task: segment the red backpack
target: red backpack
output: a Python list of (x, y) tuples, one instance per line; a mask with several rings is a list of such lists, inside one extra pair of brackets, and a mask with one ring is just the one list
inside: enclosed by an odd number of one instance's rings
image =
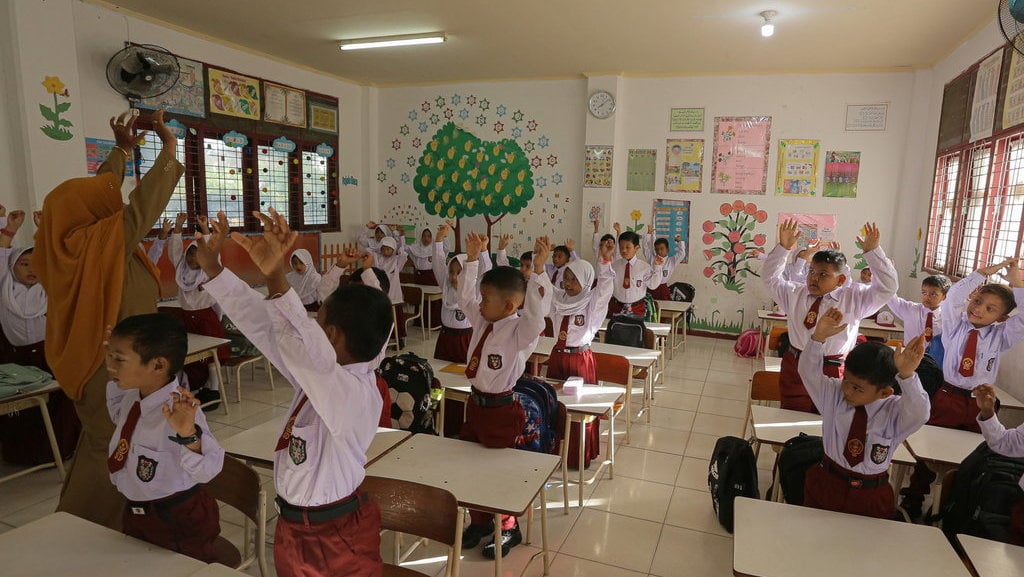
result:
[(753, 328), (748, 328), (740, 333), (734, 346), (734, 350), (737, 356), (744, 358), (754, 358), (758, 356), (760, 349), (761, 333), (759, 329)]

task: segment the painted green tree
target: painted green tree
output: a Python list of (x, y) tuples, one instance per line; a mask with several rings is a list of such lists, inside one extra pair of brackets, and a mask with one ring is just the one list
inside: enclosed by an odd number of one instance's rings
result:
[(414, 182), (414, 188), (427, 213), (455, 222), (456, 251), (460, 250), (461, 236), (460, 220), (464, 217), (483, 215), (487, 225), (487, 234), (490, 238), (492, 226), (507, 215), (519, 213), (534, 196), (533, 173), (526, 155), (514, 140), (485, 141), (450, 122), (442, 126), (427, 144), (420, 159)]

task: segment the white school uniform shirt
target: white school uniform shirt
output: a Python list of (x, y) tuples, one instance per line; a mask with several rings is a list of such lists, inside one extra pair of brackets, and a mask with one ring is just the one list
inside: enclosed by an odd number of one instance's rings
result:
[(389, 287), (388, 296), (392, 304), (400, 304), (404, 302), (404, 296), (402, 291), (400, 274), (409, 256), (405, 253), (405, 245), (398, 245), (391, 257), (385, 256), (381, 253), (379, 249), (369, 249), (374, 258), (374, 266), (381, 269), (387, 274), (390, 286)]
[[(675, 269), (681, 262), (686, 254), (686, 243), (682, 240), (676, 241), (676, 250), (674, 255), (666, 257), (662, 266), (659, 286), (666, 284), (671, 279)], [(653, 234), (648, 234), (643, 237), (643, 246), (647, 262), (653, 266), (654, 260), (656, 258), (655, 239)]]
[(121, 494), (131, 501), (150, 501), (167, 497), (190, 488), (199, 483), (207, 483), (219, 474), (223, 466), (224, 451), (211, 432), (202, 409), (196, 411), (195, 424), (202, 429), (201, 442), (201, 453), (196, 453), (168, 438), (177, 434), (162, 413), (162, 407), (170, 402), (179, 385), (176, 378), (162, 388), (142, 399), (137, 389), (121, 390), (114, 381), (108, 382), (106, 390), (107, 408), (115, 429), (108, 445), (108, 456), (114, 452), (120, 440), (122, 430), (131, 408), (136, 401), (140, 402), (141, 414), (132, 435), (124, 467), (109, 476)]
[(854, 467), (849, 464), (843, 454), (856, 409), (845, 400), (842, 390), (842, 379), (822, 375), (825, 348), (823, 343), (811, 340), (803, 350), (799, 360), (798, 370), (809, 395), (820, 412), (822, 420), (822, 436), (825, 454), (839, 466), (863, 475), (877, 475), (887, 471), (896, 450), (908, 437), (919, 429), (927, 422), (930, 412), (930, 401), (916, 373), (906, 379), (896, 377), (902, 391), (902, 395), (892, 395), (865, 405), (867, 416), (866, 435), (863, 460)]
[(9, 248), (0, 248), (0, 327), (11, 345), (18, 347), (34, 344), (45, 340), (46, 316), (48, 301), (46, 293), (41, 282), (29, 287), (14, 279), (13, 268), (20, 256), (31, 247)]
[[(545, 263), (545, 272), (548, 276), (556, 290), (563, 290), (562, 284), (564, 280), (564, 276), (568, 263), (578, 259), (578, 255), (575, 251), (571, 251), (569, 261), (564, 265), (557, 267), (551, 263)], [(556, 272), (557, 274), (557, 283), (556, 280)]]
[[(843, 314), (847, 329), (842, 335), (829, 338), (825, 344), (825, 356), (844, 355), (855, 346), (859, 330), (860, 320), (873, 314), (893, 296), (898, 288), (898, 273), (880, 247), (863, 254), (873, 272), (872, 284), (855, 283), (842, 286), (823, 296), (819, 309), (819, 316), (832, 308), (838, 308)], [(787, 326), (791, 345), (801, 351), (808, 345), (813, 330), (808, 330), (804, 325), (804, 321), (816, 298), (809, 294), (806, 284), (784, 280), (783, 273), (789, 252), (778, 243), (768, 255), (761, 269), (761, 276), (766, 287), (780, 308), (787, 316)]]
[[(1004, 456), (1016, 458), (1024, 457), (1024, 424), (1020, 425), (1014, 429), (1007, 430), (995, 415), (986, 420), (981, 420), (980, 414), (977, 419), (979, 426), (987, 444), (992, 451)], [(1024, 475), (1019, 481), (1019, 485), (1024, 489)]]
[[(553, 288), (547, 275), (533, 274), (528, 281), (524, 308), (520, 314), (513, 314), (493, 323), (493, 328), (482, 348), (477, 375), (469, 380), (474, 388), (486, 393), (503, 393), (511, 390), (525, 369), (527, 360), (535, 350), (540, 334), (545, 328), (544, 317), (550, 307)], [(479, 308), (481, 298), (478, 286), (478, 261), (465, 262), (459, 281), (459, 304), (469, 320), (474, 330), (468, 351), (467, 362), (476, 349), (488, 323), (481, 315)]]
[[(448, 278), (447, 255), (447, 248), (440, 243), (434, 243), (436, 253), (433, 262), (434, 273), (442, 292), (441, 321), (443, 326), (453, 329), (467, 329), (472, 327), (468, 317), (459, 305), (458, 289), (451, 286)], [(480, 278), (493, 267), (487, 251), (481, 251), (478, 261), (479, 265), (478, 274)], [(465, 265), (465, 254), (460, 254), (453, 258), (459, 258), (463, 265)], [(479, 279), (476, 286), (479, 291)]]
[[(195, 289), (191, 290), (183, 287), (179, 277), (183, 268), (187, 268), (187, 263), (184, 262), (185, 256), (185, 246), (181, 233), (172, 233), (168, 247), (168, 253), (172, 264), (176, 271), (176, 280), (179, 290), (178, 298), (182, 309), (188, 311), (194, 311), (212, 307), (216, 304), (214, 298), (204, 290)], [(183, 274), (199, 279), (199, 286), (201, 286), (208, 280), (206, 274), (201, 269), (189, 270)]]
[[(568, 325), (566, 343), (566, 347), (579, 347), (590, 344), (599, 330), (607, 314), (607, 307), (610, 299), (615, 278), (610, 263), (601, 265), (597, 273), (597, 285), (590, 291), (588, 302), (583, 310), (569, 315), (570, 319)], [(549, 316), (557, 339), (564, 316), (557, 313), (553, 303), (552, 310)]]
[[(424, 229), (420, 229), (420, 233), (416, 238), (414, 243), (406, 245), (406, 250), (413, 265), (416, 270), (434, 270), (433, 262), (434, 264), (435, 242), (425, 245), (420, 241)], [(445, 257), (450, 250), (447, 238), (443, 243), (443, 253)]]
[(662, 274), (662, 265), (651, 265), (641, 259), (638, 254), (628, 261), (630, 265), (630, 288), (625, 290), (622, 286), (627, 260), (620, 257), (613, 261), (611, 265), (615, 275), (615, 281), (613, 287), (613, 297), (621, 303), (633, 303), (644, 300), (648, 289), (655, 289), (661, 284)]
[[(943, 374), (946, 382), (962, 389), (971, 390), (982, 384), (996, 383), (1001, 353), (1013, 347), (1024, 338), (1024, 315), (1014, 314), (1004, 322), (997, 322), (979, 329), (973, 376), (965, 377), (958, 372), (970, 331), (974, 328), (967, 318), (966, 305), (971, 293), (985, 282), (986, 276), (975, 272), (951, 286), (940, 308), (942, 312), (942, 343), (945, 350), (943, 362)], [(1012, 289), (1017, 303), (1024, 303), (1024, 289)]]
[(168, 238), (162, 238), (156, 237), (147, 252), (148, 259), (155, 264), (157, 264), (163, 254), (166, 245), (168, 241)]
[(274, 473), (276, 493), (293, 506), (310, 507), (332, 503), (351, 495), (364, 479), (365, 454), (374, 437), (383, 402), (377, 387), (372, 362), (339, 365), (334, 349), (316, 320), (309, 318), (294, 289), (275, 299), (268, 299), (248, 286), (230, 271), (225, 270), (205, 286), (242, 332), (273, 364), (296, 390), (286, 415), (291, 416), (303, 396), (309, 399), (297, 414), (289, 446), (275, 453)]
[(894, 295), (888, 302), (887, 305), (894, 315), (902, 321), (904, 328), (905, 342), (924, 334), (928, 314), (932, 313), (932, 340), (939, 338), (942, 332), (941, 315), (941, 306), (933, 311), (920, 303), (906, 300)]

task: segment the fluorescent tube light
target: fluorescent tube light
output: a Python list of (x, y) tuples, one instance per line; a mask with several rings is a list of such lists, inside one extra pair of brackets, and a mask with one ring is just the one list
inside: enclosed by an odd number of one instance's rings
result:
[(381, 37), (354, 39), (341, 41), (338, 47), (343, 51), (376, 48), (417, 45), (426, 44), (438, 44), (446, 41), (446, 35), (442, 32), (434, 32), (436, 33), (405, 35), (387, 36)]

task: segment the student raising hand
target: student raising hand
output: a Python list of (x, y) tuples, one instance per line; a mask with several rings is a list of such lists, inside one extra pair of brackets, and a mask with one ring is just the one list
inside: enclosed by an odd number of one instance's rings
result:
[(875, 223), (865, 223), (863, 227), (863, 236), (858, 237), (862, 250), (864, 253), (872, 251), (880, 245), (880, 233)]
[(533, 257), (533, 263), (535, 272), (540, 274), (545, 272), (545, 265), (550, 256), (553, 248), (547, 236), (541, 236), (536, 239)]
[(1016, 259), (1009, 259), (1007, 266), (1007, 273), (1003, 277), (1009, 284), (1013, 288), (1024, 288), (1024, 280), (1021, 273), (1020, 262)]
[(486, 237), (475, 232), (470, 232), (466, 240), (466, 252), (468, 261), (476, 261), (480, 254), (486, 247)]
[(162, 219), (161, 230), (159, 234), (158, 233), (158, 238), (163, 239), (167, 239), (172, 230), (174, 225), (172, 220), (168, 218)]
[(215, 278), (223, 269), (219, 256), (224, 240), (230, 232), (230, 227), (225, 213), (222, 211), (217, 214), (217, 220), (211, 222), (212, 228), (212, 233), (208, 238), (197, 232), (195, 236), (197, 249), (196, 254), (197, 261), (202, 269), (210, 279)]
[(847, 324), (842, 322), (844, 318), (842, 312), (838, 309), (833, 307), (818, 317), (812, 337), (813, 340), (824, 343), (830, 337), (844, 332), (847, 328)]
[(915, 373), (925, 353), (926, 337), (922, 334), (910, 341), (905, 347), (897, 345), (894, 355), (894, 361), (900, 378), (907, 379)]
[(996, 407), (997, 400), (995, 390), (992, 384), (983, 384), (973, 389), (973, 393), (976, 398), (976, 403), (980, 410), (980, 420), (987, 420), (994, 416)]
[[(297, 232), (291, 231), (286, 218), (271, 207), (268, 215), (253, 210), (253, 215), (259, 219), (263, 226), (263, 236), (248, 237), (236, 232), (231, 234), (231, 238), (243, 248), (261, 271), (269, 278), (277, 272), (283, 272), (284, 255), (291, 248), (298, 236)], [(218, 220), (222, 216), (218, 213)]]
[(511, 238), (511, 234), (502, 234), (500, 238), (499, 243), (498, 250), (506, 250), (510, 242)]
[(783, 222), (779, 226), (779, 243), (785, 250), (791, 250), (796, 244), (802, 234), (799, 229), (796, 221), (791, 219)]
[(607, 243), (602, 243), (599, 248), (599, 255), (601, 262), (606, 264), (610, 263), (614, 260), (615, 248), (613, 244)]

